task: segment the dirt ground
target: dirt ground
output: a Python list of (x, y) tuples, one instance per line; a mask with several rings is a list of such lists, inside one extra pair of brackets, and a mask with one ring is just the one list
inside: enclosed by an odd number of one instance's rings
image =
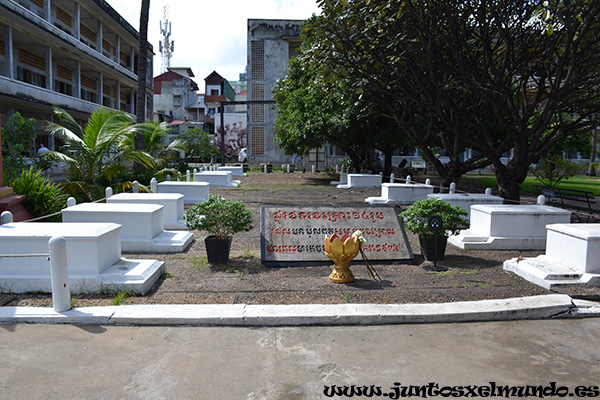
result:
[[(268, 268), (261, 264), (260, 247), (260, 207), (266, 205), (365, 205), (364, 198), (381, 195), (380, 189), (338, 189), (329, 183), (339, 176), (322, 173), (313, 174), (300, 172), (286, 174), (280, 173), (252, 173), (241, 179), (242, 183), (239, 188), (211, 188), (211, 194), (220, 194), (227, 198), (242, 201), (253, 214), (254, 228), (249, 232), (239, 233), (234, 236), (230, 263), (225, 266), (212, 266), (207, 263), (204, 242), (205, 232), (194, 232), (195, 242), (184, 253), (140, 254), (123, 253), (129, 259), (144, 258), (157, 259), (165, 262), (165, 273), (149, 293), (143, 296), (128, 295), (120, 298), (115, 292), (96, 295), (73, 295), (74, 307), (120, 304), (242, 304), (379, 303), (432, 303), (506, 298), (546, 294), (548, 291), (502, 269), (504, 260), (520, 256), (518, 251), (465, 251), (448, 244), (445, 261), (437, 263), (449, 267), (447, 272), (434, 272), (427, 269), (433, 264), (424, 260), (420, 253), (418, 238), (407, 232), (414, 260), (374, 266), (384, 280), (374, 281), (368, 278), (364, 265), (351, 266), (357, 280), (349, 284), (336, 284), (327, 280), (332, 266), (313, 266)], [(52, 306), (50, 294), (6, 294), (0, 294), (0, 306)], [(600, 293), (597, 289), (584, 291), (567, 289), (562, 292), (593, 300), (600, 300)], [(523, 251), (522, 257), (533, 257), (543, 253), (538, 251)]]

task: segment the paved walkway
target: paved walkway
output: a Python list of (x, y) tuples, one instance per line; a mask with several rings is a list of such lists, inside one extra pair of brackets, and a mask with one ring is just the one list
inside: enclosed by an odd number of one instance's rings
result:
[(447, 386), (533, 385), (547, 386), (554, 382), (569, 393), (589, 393), (587, 387), (600, 385), (600, 318), (576, 320), (555, 320), (337, 327), (269, 327), (257, 328), (219, 327), (27, 325), (0, 325), (0, 398), (37, 400), (70, 399), (207, 399), (212, 400), (269, 399), (317, 399), (330, 398), (322, 394), (333, 386), (379, 386), (388, 396), (376, 396), (372, 398), (396, 398), (389, 395), (394, 387), (416, 385)]

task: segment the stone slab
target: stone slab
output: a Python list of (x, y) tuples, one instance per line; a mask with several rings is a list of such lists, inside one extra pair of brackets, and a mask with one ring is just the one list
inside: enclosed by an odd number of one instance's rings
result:
[(600, 224), (588, 223), (590, 224), (552, 224), (547, 226), (547, 238), (546, 255), (560, 263), (567, 265), (580, 272), (600, 274)]
[(381, 188), (382, 192), (380, 197), (369, 197), (364, 201), (373, 205), (379, 204), (398, 205), (403, 205), (412, 204), (416, 201), (424, 199), (429, 195), (433, 193), (434, 187), (430, 185), (420, 184), (392, 183), (382, 183)]
[(600, 286), (600, 274), (594, 273), (587, 273), (579, 271), (570, 266), (559, 262), (546, 255), (541, 255), (534, 258), (527, 258), (521, 259), (515, 258), (508, 260), (503, 263), (504, 270), (512, 272), (533, 283), (550, 290), (556, 290), (565, 287), (596, 287)]
[(499, 205), (503, 204), (504, 199), (501, 197), (479, 193), (471, 193), (467, 194), (457, 193), (452, 194), (448, 193), (438, 193), (434, 194), (430, 194), (426, 197), (438, 197), (448, 202), (454, 206), (457, 206), (462, 208), (468, 212), (467, 219), (470, 219), (471, 211), (471, 206), (476, 205)]
[(207, 200), (209, 196), (209, 183), (205, 182), (184, 182), (166, 181), (158, 183), (157, 187), (158, 189), (158, 193), (178, 193), (184, 195), (184, 204), (191, 205)]
[[(289, 265), (294, 262), (315, 263), (331, 262), (324, 253), (324, 236), (351, 234), (357, 230), (361, 230), (366, 240), (365, 252), (369, 260), (378, 261), (389, 261), (413, 259), (413, 255), (404, 230), (404, 226), (398, 218), (395, 207), (319, 206), (262, 206), (261, 211), (261, 259), (269, 265)], [(355, 260), (362, 263), (360, 255)]]
[(138, 203), (149, 204), (158, 204), (163, 206), (163, 225), (165, 229), (180, 229), (185, 230), (187, 228), (183, 219), (184, 209), (184, 195), (179, 193), (120, 193), (106, 199), (106, 203), (119, 203), (134, 204)]
[(382, 175), (364, 174), (347, 174), (346, 178), (348, 183), (342, 184), (337, 185), (337, 188), (376, 188), (381, 186), (382, 182)]
[(244, 173), (242, 164), (238, 166), (219, 166), (216, 171), (228, 171), (232, 173), (232, 177), (244, 177), (248, 175)]
[(241, 183), (241, 181), (232, 179), (232, 171), (204, 171), (200, 172), (194, 173), (194, 182), (207, 182), (210, 186), (219, 187), (238, 187)]

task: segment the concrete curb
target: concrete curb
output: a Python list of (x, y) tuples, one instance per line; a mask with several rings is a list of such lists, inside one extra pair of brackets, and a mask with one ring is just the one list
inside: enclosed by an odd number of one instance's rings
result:
[(483, 301), (428, 304), (359, 304), (324, 305), (319, 304), (299, 305), (136, 305), (79, 308), (60, 313), (56, 312), (51, 308), (17, 307), (0, 307), (0, 324), (29, 323), (93, 325), (175, 325), (198, 326), (255, 326), (365, 325), (432, 323), (547, 319), (556, 318), (577, 318), (600, 316), (600, 307), (599, 303), (573, 301), (568, 295), (555, 294), (549, 295)]

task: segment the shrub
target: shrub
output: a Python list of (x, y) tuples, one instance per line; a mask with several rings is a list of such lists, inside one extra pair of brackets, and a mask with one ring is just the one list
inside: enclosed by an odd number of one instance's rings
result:
[(429, 228), (429, 218), (436, 215), (441, 217), (443, 222), (443, 228), (438, 234), (445, 236), (458, 234), (459, 230), (469, 224), (465, 217), (468, 215), (467, 211), (459, 207), (454, 206), (438, 197), (431, 197), (426, 199), (417, 201), (400, 214), (408, 230), (425, 238), (434, 238), (434, 231)]
[[(27, 171), (23, 171), (20, 176), (14, 179), (10, 184), (13, 188), (15, 194), (26, 195), (26, 199), (22, 203), (25, 208), (35, 217), (39, 217), (55, 213), (59, 211), (66, 206), (68, 195), (62, 186), (48, 181), (39, 170), (31, 168)], [(62, 216), (58, 215), (47, 220), (60, 221)]]
[(246, 209), (242, 202), (231, 200), (227, 200), (219, 195), (209, 195), (208, 199), (193, 206), (184, 215), (184, 219), (187, 227), (191, 229), (206, 231), (209, 235), (213, 235), (219, 238), (227, 238), (238, 232), (244, 231), (248, 231), (252, 229), (252, 213)]

